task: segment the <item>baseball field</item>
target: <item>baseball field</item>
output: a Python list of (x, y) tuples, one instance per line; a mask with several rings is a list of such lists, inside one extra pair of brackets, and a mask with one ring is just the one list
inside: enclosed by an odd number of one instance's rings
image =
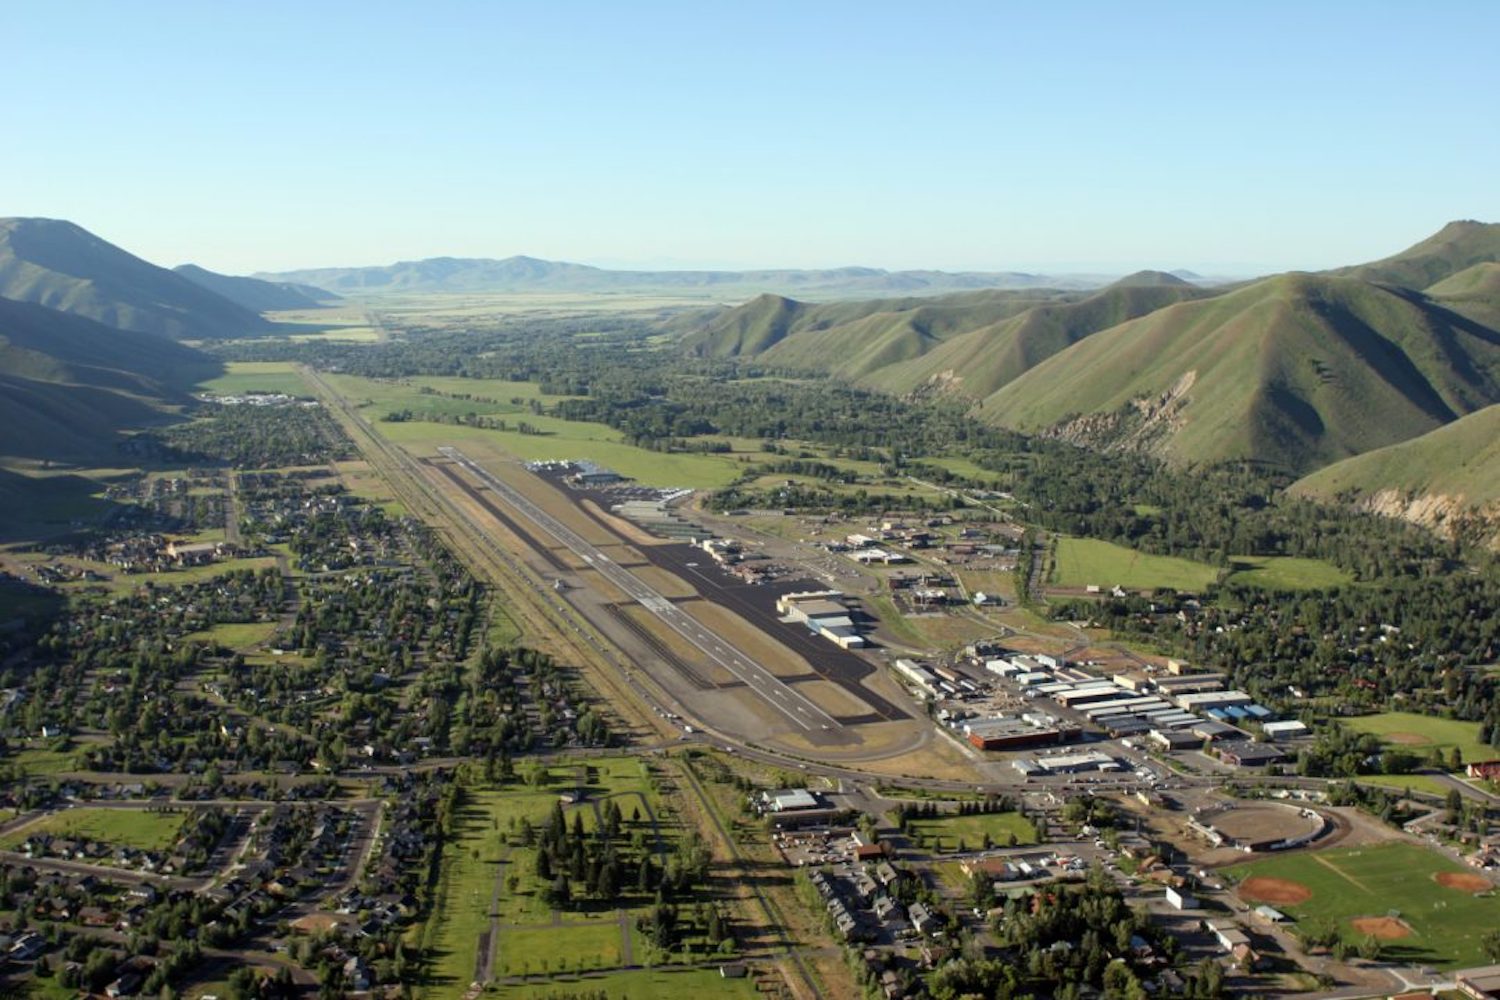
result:
[(1479, 940), (1486, 930), (1500, 925), (1500, 898), (1487, 878), (1419, 845), (1400, 842), (1374, 846), (1272, 856), (1229, 869), (1227, 874), (1238, 881), (1238, 895), (1249, 905), (1269, 904), (1294, 918), (1294, 928), (1332, 927), (1353, 944), (1371, 935), (1381, 940), (1384, 959), (1449, 968), (1486, 962)]

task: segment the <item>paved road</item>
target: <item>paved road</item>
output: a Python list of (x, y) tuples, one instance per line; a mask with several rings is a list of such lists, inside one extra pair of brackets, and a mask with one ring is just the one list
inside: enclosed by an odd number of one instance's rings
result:
[(833, 732), (843, 727), (833, 716), (682, 610), (627, 569), (616, 564), (608, 555), (530, 500), (454, 448), (441, 446), (438, 451), (464, 468), (500, 498), (570, 550), (620, 590), (649, 611), (721, 667), (762, 695), (767, 703), (801, 729), (808, 732)]

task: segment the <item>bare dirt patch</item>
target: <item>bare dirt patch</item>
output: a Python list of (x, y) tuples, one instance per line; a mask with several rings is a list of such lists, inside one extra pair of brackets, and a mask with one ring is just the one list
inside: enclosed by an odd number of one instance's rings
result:
[(1460, 872), (1440, 872), (1435, 874), (1434, 879), (1443, 887), (1469, 893), (1473, 893), (1491, 890), (1495, 887), (1489, 880), (1479, 874)]
[(1410, 936), (1411, 928), (1398, 918), (1386, 916), (1384, 917), (1360, 917), (1351, 919), (1351, 924), (1356, 932), (1382, 940), (1396, 940)]
[(1238, 891), (1240, 896), (1247, 901), (1277, 905), (1293, 905), (1305, 902), (1313, 897), (1311, 890), (1303, 884), (1285, 879), (1263, 876), (1252, 876), (1241, 884)]
[(1425, 745), (1431, 742), (1429, 738), (1418, 733), (1404, 732), (1392, 732), (1385, 734), (1382, 738), (1389, 743), (1405, 745)]

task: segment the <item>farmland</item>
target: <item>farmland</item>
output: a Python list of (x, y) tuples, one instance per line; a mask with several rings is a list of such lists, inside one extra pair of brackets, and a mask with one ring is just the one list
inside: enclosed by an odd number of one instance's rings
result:
[[(1387, 959), (1452, 968), (1484, 961), (1479, 941), (1485, 930), (1500, 924), (1500, 901), (1491, 892), (1478, 894), (1464, 884), (1477, 876), (1425, 848), (1410, 843), (1392, 843), (1372, 847), (1287, 854), (1230, 868), (1229, 873), (1240, 881), (1240, 894), (1248, 903), (1271, 902), (1294, 918), (1301, 929), (1331, 926), (1353, 944), (1364, 937), (1352, 922), (1361, 918), (1392, 918), (1400, 921), (1404, 931), (1392, 923), (1381, 952)], [(1265, 884), (1284, 891), (1270, 898), (1252, 890)], [(1246, 880), (1259, 879), (1247, 889)]]

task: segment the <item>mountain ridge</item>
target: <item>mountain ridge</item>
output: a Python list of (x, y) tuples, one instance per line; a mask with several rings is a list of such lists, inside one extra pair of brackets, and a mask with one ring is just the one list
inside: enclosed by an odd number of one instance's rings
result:
[(158, 267), (68, 221), (35, 218), (0, 218), (0, 296), (78, 315), (112, 327), (178, 339), (217, 339), (261, 332), (269, 326), (261, 316), (167, 269)]

